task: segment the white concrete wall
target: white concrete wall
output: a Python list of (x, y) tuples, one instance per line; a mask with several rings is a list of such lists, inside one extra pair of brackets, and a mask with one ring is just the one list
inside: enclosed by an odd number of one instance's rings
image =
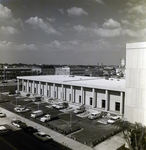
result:
[(85, 99), (85, 104), (91, 106), (93, 106), (91, 105), (90, 104), (90, 96), (92, 99), (92, 104), (93, 104), (93, 98), (92, 89), (89, 89), (85, 88), (84, 94), (85, 96), (84, 101)]
[(79, 103), (79, 96), (81, 96), (81, 91), (80, 87), (76, 88), (78, 87), (74, 87), (74, 95), (75, 93), (74, 97), (75, 99), (75, 103)]
[(103, 91), (97, 90), (96, 93), (96, 100), (97, 106), (98, 108), (102, 108), (102, 99), (106, 100), (105, 99), (105, 91), (101, 90)]
[(117, 111), (115, 109), (115, 103), (118, 102), (120, 103), (120, 93), (119, 92), (115, 92), (115, 91), (111, 93), (109, 91), (109, 101), (110, 99), (109, 103), (110, 101), (109, 107), (110, 105), (109, 110), (113, 111)]
[(69, 94), (71, 94), (71, 88), (69, 87), (64, 88), (66, 89), (66, 101), (67, 101), (71, 100), (69, 98)]
[(140, 43), (135, 43), (127, 44), (126, 47), (126, 84), (125, 103), (125, 118), (127, 118), (131, 123), (139, 122), (145, 125), (146, 125), (146, 42), (142, 42)]

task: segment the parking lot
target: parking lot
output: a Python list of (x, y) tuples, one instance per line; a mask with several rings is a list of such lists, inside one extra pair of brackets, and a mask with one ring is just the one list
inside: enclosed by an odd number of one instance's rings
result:
[[(86, 117), (79, 117), (79, 115), (75, 115), (72, 111), (66, 111), (60, 110), (53, 108), (52, 109), (52, 104), (45, 101), (39, 102), (33, 102), (31, 98), (27, 97), (22, 97), (19, 95), (14, 95), (2, 94), (2, 99), (6, 99), (9, 101), (0, 104), (2, 108), (3, 107), (11, 111), (24, 117), (34, 121), (65, 135), (79, 142), (87, 145), (93, 147), (97, 145), (98, 143), (102, 142), (112, 135), (113, 131), (116, 135), (116, 132), (114, 132), (116, 129), (113, 125), (109, 124), (103, 124), (98, 122), (98, 119), (92, 120), (90, 120)], [(52, 116), (56, 116), (56, 117), (48, 122), (44, 123), (40, 121), (41, 116), (34, 119), (30, 117), (32, 112), (38, 110), (43, 110), (44, 115), (45, 114), (49, 114)], [(30, 109), (30, 111), (23, 113), (19, 113), (14, 111), (14, 108), (19, 105), (24, 106)]]

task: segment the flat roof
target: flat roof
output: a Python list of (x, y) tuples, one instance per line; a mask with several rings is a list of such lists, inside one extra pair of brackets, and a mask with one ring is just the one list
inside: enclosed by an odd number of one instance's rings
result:
[(47, 75), (43, 76), (19, 76), (16, 78), (20, 79), (36, 81), (47, 82), (66, 85), (69, 85), (83, 87), (91, 88), (104, 89), (118, 91), (125, 91), (125, 79), (121, 79), (109, 78), (109, 80), (104, 79), (106, 78), (96, 77), (79, 76), (67, 75)]

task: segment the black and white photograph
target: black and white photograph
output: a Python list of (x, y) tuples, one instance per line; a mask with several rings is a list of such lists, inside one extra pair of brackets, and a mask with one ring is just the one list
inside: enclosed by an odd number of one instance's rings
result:
[(146, 0), (0, 0), (0, 149), (3, 150), (146, 150)]

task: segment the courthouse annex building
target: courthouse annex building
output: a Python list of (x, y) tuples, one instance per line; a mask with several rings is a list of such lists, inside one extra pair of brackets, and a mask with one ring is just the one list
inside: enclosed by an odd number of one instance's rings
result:
[[(123, 115), (124, 111), (125, 95), (125, 79), (112, 79), (106, 80), (105, 78), (93, 77), (78, 76), (68, 75), (48, 75), (44, 76), (22, 76), (17, 77), (18, 82), (18, 86), (21, 81), (22, 85), (22, 91), (34, 94), (43, 95), (41, 96), (51, 97), (54, 99), (60, 99), (60, 100), (69, 102), (71, 104), (77, 105), (81, 105), (83, 104), (88, 107), (94, 109), (105, 111), (118, 114), (119, 115)], [(19, 86), (17, 88), (19, 91)]]

